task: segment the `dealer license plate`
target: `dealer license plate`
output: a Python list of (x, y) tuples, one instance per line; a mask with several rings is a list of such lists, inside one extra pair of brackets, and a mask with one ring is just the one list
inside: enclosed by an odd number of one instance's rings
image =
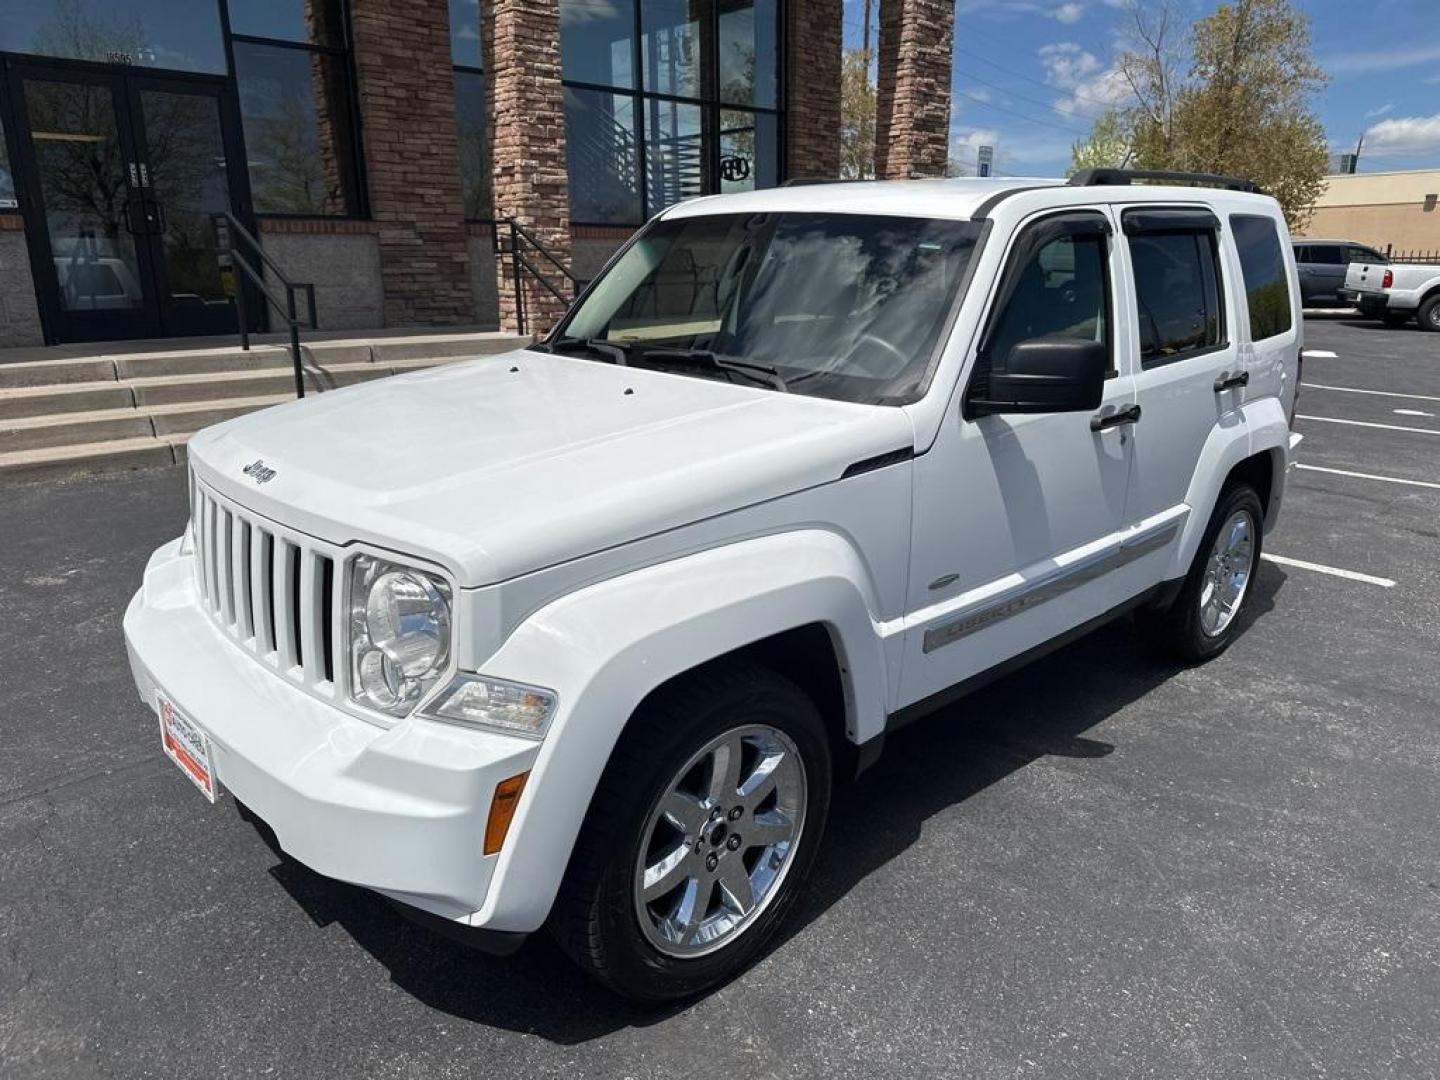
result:
[(156, 700), (164, 752), (213, 804), (217, 797), (215, 774), (209, 737), (161, 693), (157, 691)]

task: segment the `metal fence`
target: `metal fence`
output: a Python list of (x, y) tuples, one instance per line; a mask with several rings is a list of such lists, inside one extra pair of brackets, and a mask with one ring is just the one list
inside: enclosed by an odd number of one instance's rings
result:
[(1386, 254), (1391, 261), (1399, 263), (1440, 264), (1440, 250), (1414, 250), (1410, 251), (1400, 250), (1394, 250), (1391, 245), (1387, 245)]

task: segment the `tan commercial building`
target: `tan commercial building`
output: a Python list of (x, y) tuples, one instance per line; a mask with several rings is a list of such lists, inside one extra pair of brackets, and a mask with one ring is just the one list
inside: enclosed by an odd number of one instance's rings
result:
[(1314, 213), (1303, 233), (1306, 237), (1350, 240), (1398, 254), (1440, 256), (1440, 169), (1394, 172), (1336, 175), (1328, 178), (1326, 188), (1316, 202)]

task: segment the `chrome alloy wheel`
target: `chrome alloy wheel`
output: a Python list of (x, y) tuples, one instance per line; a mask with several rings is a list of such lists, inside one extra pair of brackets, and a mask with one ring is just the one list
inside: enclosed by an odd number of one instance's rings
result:
[(1249, 511), (1241, 509), (1231, 514), (1217, 534), (1207, 561), (1199, 607), (1201, 631), (1207, 636), (1216, 637), (1223, 633), (1233, 620), (1242, 605), (1253, 571), (1255, 547), (1255, 522)]
[(679, 958), (697, 958), (724, 946), (749, 927), (778, 895), (803, 832), (808, 778), (797, 747), (785, 733), (771, 726), (755, 724), (735, 728), (714, 738), (682, 767), (666, 787), (648, 817), (634, 875), (634, 903), (640, 926), (650, 944), (666, 955)]

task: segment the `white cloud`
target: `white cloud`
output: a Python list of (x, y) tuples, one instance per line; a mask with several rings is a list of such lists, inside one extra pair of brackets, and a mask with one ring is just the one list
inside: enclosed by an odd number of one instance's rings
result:
[(1071, 0), (1062, 4), (1051, 12), (1051, 16), (1063, 25), (1072, 25), (1080, 21), (1084, 14), (1084, 6), (1080, 3)]
[(1071, 142), (1062, 135), (1040, 134), (1033, 131), (1018, 135), (994, 128), (951, 125), (950, 160), (963, 167), (967, 175), (973, 174), (976, 166), (978, 147), (987, 145), (995, 148), (994, 169), (1003, 174), (1042, 175), (1059, 173), (1070, 160)]
[(1395, 105), (1392, 101), (1382, 106), (1368, 111), (1364, 115), (1365, 120), (1383, 116), (1394, 110)]
[(1338, 54), (1321, 61), (1321, 67), (1331, 74), (1347, 74), (1394, 70), (1419, 64), (1440, 61), (1440, 44), (1402, 49), (1389, 49)]
[(1403, 156), (1425, 154), (1440, 151), (1440, 112), (1433, 116), (1396, 118), (1384, 120), (1367, 130), (1363, 153), (1376, 156)]
[(1041, 46), (1038, 53), (1048, 83), (1066, 94), (1056, 100), (1054, 108), (1066, 115), (1093, 113), (1108, 106), (1119, 104), (1131, 98), (1131, 88), (1122, 73), (1113, 66), (1105, 67), (1097, 57), (1074, 42), (1062, 42)]

